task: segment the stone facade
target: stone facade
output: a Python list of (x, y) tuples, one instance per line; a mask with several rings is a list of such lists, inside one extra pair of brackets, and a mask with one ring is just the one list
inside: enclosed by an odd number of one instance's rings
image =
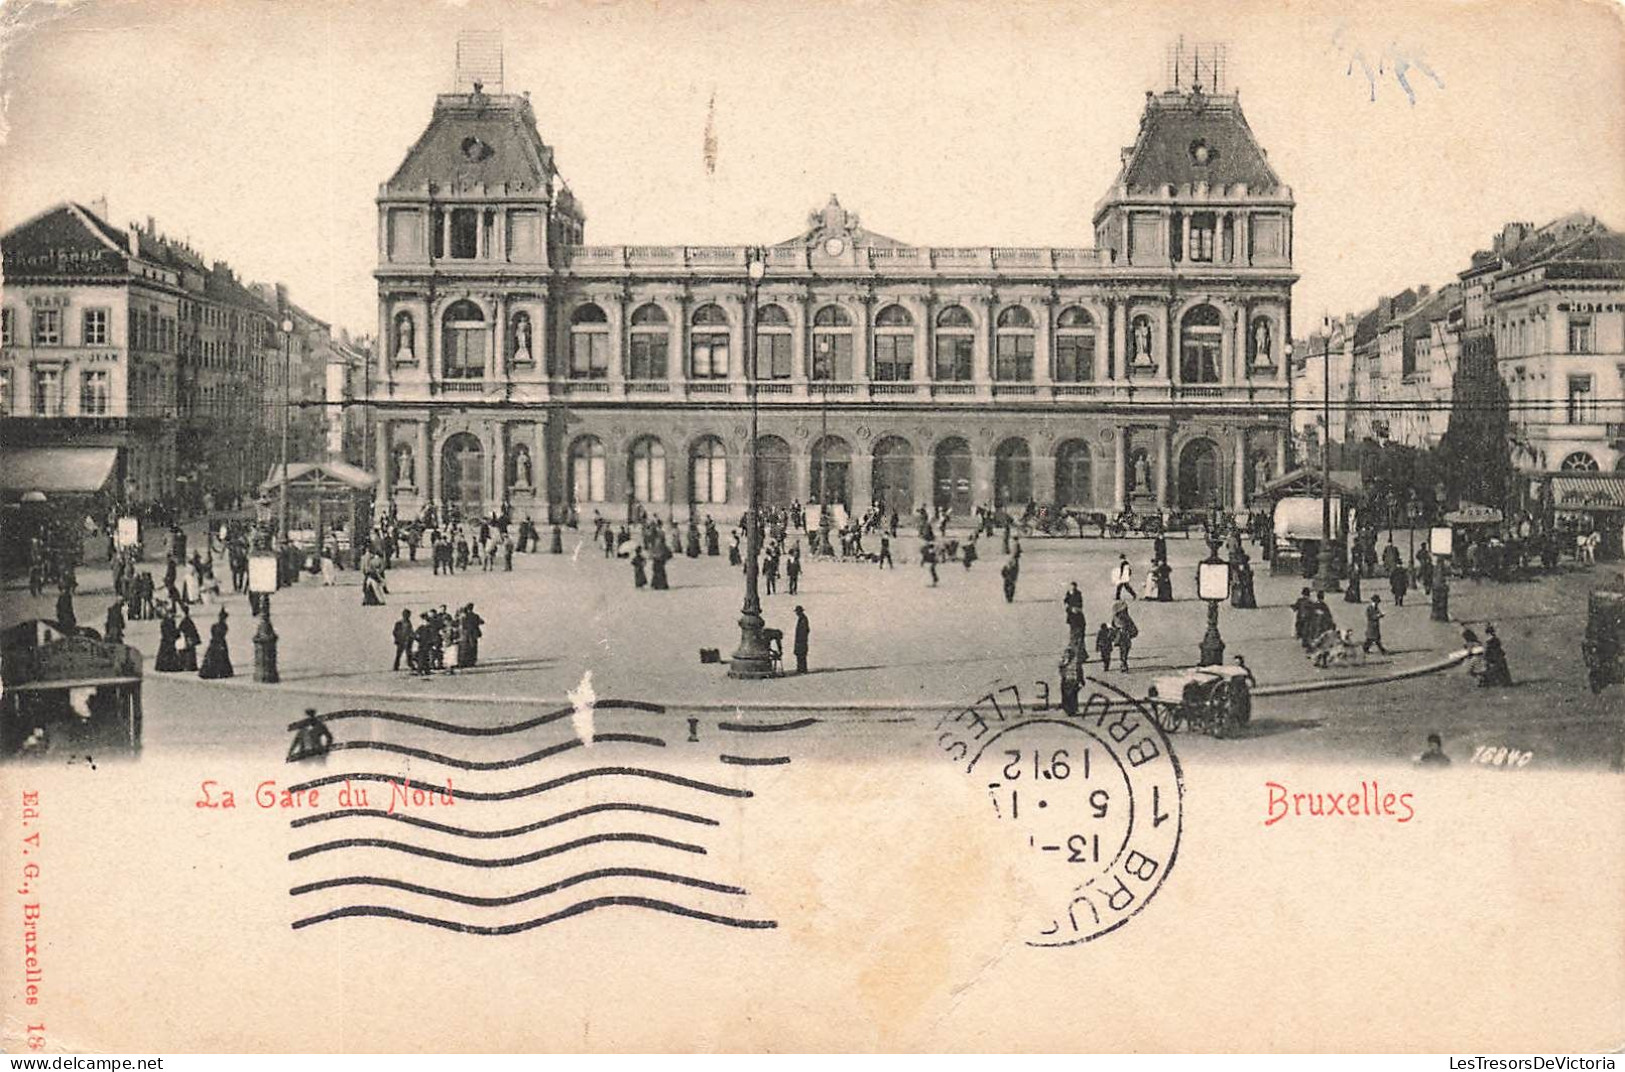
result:
[(914, 247), (868, 230), (833, 197), (795, 238), (766, 247), (581, 246), (585, 216), (555, 168), (526, 98), (482, 92), (439, 97), (431, 124), (379, 195), (379, 344), (371, 387), (381, 499), (409, 515), (434, 502), (486, 513), (506, 502), (521, 517), (642, 502), (661, 512), (736, 516), (746, 501), (749, 407), (757, 402), (762, 440), (760, 489), (765, 502), (878, 500), (903, 512), (919, 505), (1017, 505), (1243, 507), (1260, 482), (1285, 470), (1291, 386), (1283, 350), (1290, 333), (1292, 199), (1254, 142), (1235, 98), (1192, 91), (1149, 95), (1138, 139), (1092, 219), (1097, 248)]

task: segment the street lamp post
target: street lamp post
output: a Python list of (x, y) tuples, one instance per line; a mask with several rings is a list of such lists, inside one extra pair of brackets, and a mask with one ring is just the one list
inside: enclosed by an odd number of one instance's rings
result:
[[(291, 405), (291, 337), (294, 325), (290, 317), (284, 316), (279, 326), (284, 335), (284, 367), (280, 453), (279, 564), (286, 556), (290, 544), (288, 522), (288, 500), (289, 496), (288, 465), (289, 420)], [(279, 565), (279, 571), (286, 567)]]
[(728, 676), (737, 679), (761, 679), (774, 677), (773, 660), (766, 640), (758, 588), (761, 545), (760, 519), (758, 512), (759, 454), (759, 411), (757, 395), (755, 319), (759, 285), (765, 273), (764, 252), (758, 248), (751, 248), (747, 253), (747, 297), (744, 320), (746, 377), (750, 403), (748, 508), (746, 530), (746, 560), (744, 601), (739, 622), (741, 633), (740, 645), (732, 656)]
[(1341, 591), (1333, 565), (1330, 465), (1330, 356), (1332, 319), (1328, 316), (1323, 318), (1322, 328), (1325, 340), (1323, 352), (1323, 410), (1322, 461), (1322, 537), (1316, 586), (1322, 591)]
[(1208, 537), (1209, 557), (1198, 565), (1198, 596), (1208, 603), (1207, 628), (1199, 647), (1199, 666), (1221, 665), (1224, 659), (1225, 643), (1219, 631), (1219, 604), (1229, 596), (1231, 565), (1219, 556), (1220, 542), (1216, 528), (1210, 528)]

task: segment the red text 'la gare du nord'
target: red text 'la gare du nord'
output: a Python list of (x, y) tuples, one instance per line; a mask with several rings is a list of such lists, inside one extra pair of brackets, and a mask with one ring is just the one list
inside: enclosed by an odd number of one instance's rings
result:
[[(348, 779), (334, 792), (323, 792), (333, 787), (279, 788), (274, 780), (263, 781), (257, 784), (251, 798), (255, 807), (264, 810), (315, 810), (331, 804), (341, 808), (363, 808), (372, 806), (372, 795), (366, 785), (353, 785)], [(406, 780), (389, 780), (388, 813), (418, 807), (454, 806), (456, 802), (449, 777), (444, 787), (426, 786)], [(236, 793), (213, 780), (204, 780), (199, 787), (199, 795), (193, 806), (202, 809), (234, 809), (238, 807)]]

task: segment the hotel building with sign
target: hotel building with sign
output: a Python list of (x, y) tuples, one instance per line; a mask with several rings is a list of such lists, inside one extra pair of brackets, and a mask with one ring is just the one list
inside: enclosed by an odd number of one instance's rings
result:
[[(765, 503), (879, 501), (902, 512), (918, 506), (1059, 504), (1098, 509), (1239, 507), (1287, 465), (1291, 384), (1287, 365), (1294, 201), (1253, 136), (1236, 96), (1192, 88), (1147, 94), (1139, 131), (1092, 216), (1093, 248), (930, 247), (871, 232), (833, 196), (793, 238), (760, 248), (766, 273), (754, 289), (747, 274), (751, 246), (586, 246), (584, 208), (563, 180), (526, 96), (487, 93), (477, 81), (436, 99), (430, 123), (378, 194), (378, 358), (371, 385), (380, 499), (410, 516), (430, 502), (486, 513), (507, 502), (518, 517), (640, 502), (661, 513), (736, 516), (744, 507), (751, 393), (760, 407), (760, 492)], [(756, 376), (747, 376), (745, 327), (754, 290)]]

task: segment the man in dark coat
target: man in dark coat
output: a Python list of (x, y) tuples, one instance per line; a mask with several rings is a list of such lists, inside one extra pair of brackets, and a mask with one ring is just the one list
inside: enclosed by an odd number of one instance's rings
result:
[(403, 610), (401, 617), (393, 626), (393, 639), (395, 647), (395, 656), (392, 669), (396, 671), (400, 670), (404, 658), (409, 669), (415, 665), (411, 653), (411, 648), (415, 633), (411, 620), (411, 611)]
[(1012, 555), (1001, 569), (1004, 593), (1007, 603), (1013, 603), (1016, 591), (1019, 574), (1019, 559), (1018, 555)]
[(1405, 595), (1409, 587), (1409, 576), (1404, 564), (1396, 563), (1389, 572), (1390, 589), (1396, 606), (1402, 607)]
[(796, 660), (796, 672), (803, 674), (809, 669), (807, 663), (809, 647), (810, 623), (802, 606), (798, 605), (795, 607), (796, 621), (794, 636), (794, 652)]
[(71, 633), (75, 631), (77, 627), (76, 615), (72, 597), (72, 590), (65, 582), (61, 588), (56, 605), (56, 619), (58, 623), (65, 632)]
[(799, 544), (791, 549), (786, 565), (786, 575), (788, 583), (788, 593), (792, 595), (798, 594), (798, 583), (801, 569)]
[(1310, 631), (1311, 615), (1314, 604), (1310, 596), (1310, 589), (1304, 586), (1301, 590), (1300, 596), (1292, 605), (1295, 617), (1295, 635), (1303, 647), (1307, 650), (1311, 643)]
[(108, 643), (123, 643), (124, 632), (126, 623), (122, 611), (122, 600), (116, 600), (109, 606), (106, 616), (104, 638)]
[(1381, 621), (1383, 617), (1380, 607), (1380, 595), (1374, 594), (1366, 609), (1366, 630), (1363, 648), (1365, 652), (1369, 653), (1373, 645), (1384, 654), (1389, 654), (1388, 650), (1383, 646), (1381, 632)]

